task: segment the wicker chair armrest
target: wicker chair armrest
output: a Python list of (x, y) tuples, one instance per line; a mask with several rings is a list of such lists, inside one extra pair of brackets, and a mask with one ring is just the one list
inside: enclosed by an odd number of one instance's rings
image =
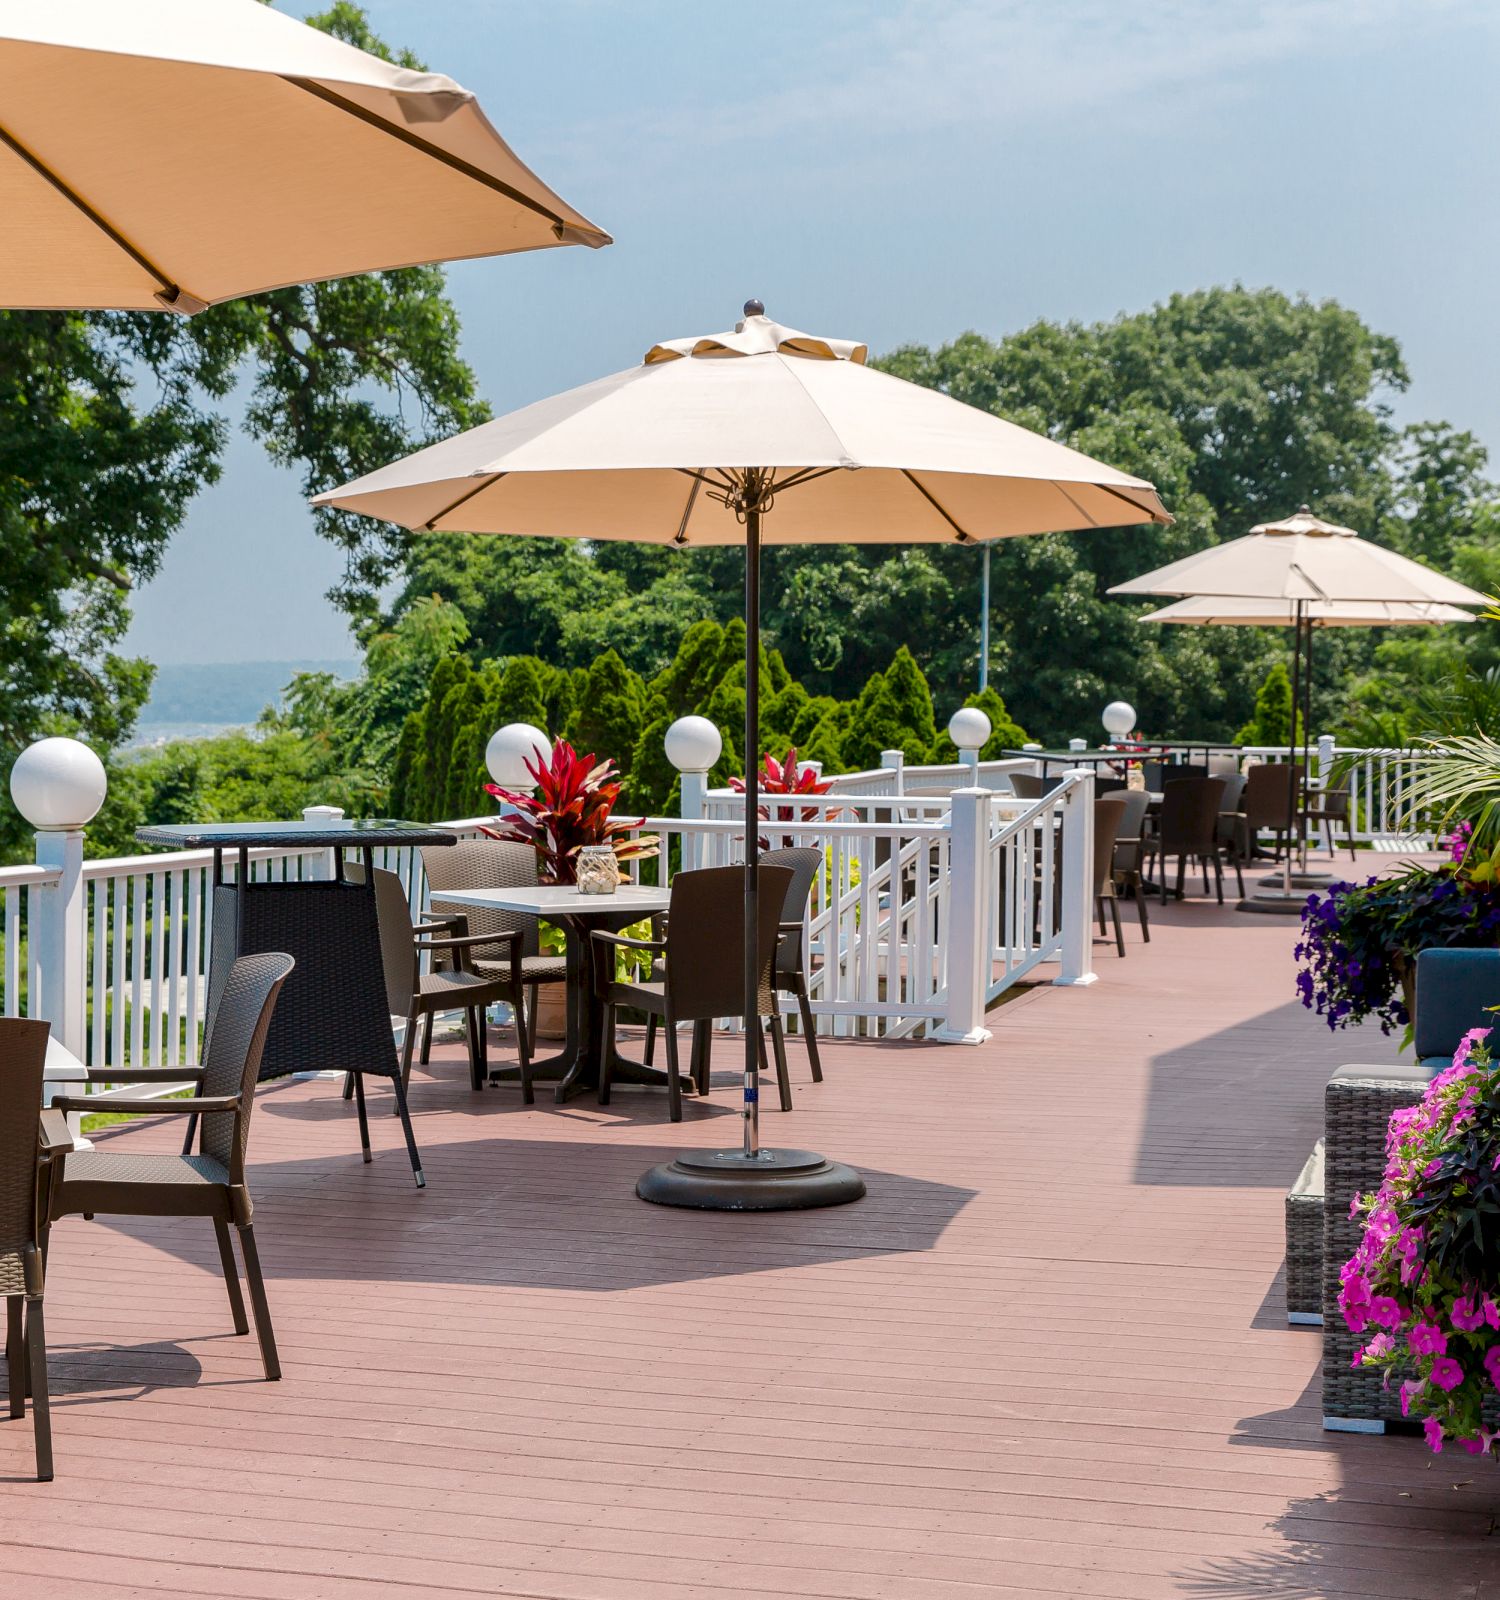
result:
[(619, 947), (666, 953), (666, 940), (643, 940), (628, 938), (622, 935), (602, 930), (593, 930), (591, 936), (594, 941)]
[(513, 943), (523, 937), (516, 931), (501, 932), (431, 940), (415, 940), (415, 949), (422, 950), (464, 949), (476, 946), (487, 946)]
[(425, 921), (413, 925), (414, 936), (429, 933), (445, 932), (457, 937), (467, 936), (467, 916), (462, 913), (443, 917), (432, 917)]
[(103, 1112), (133, 1115), (184, 1114), (230, 1111), (240, 1107), (240, 1095), (225, 1096), (149, 1099), (135, 1099), (108, 1097), (64, 1097), (53, 1101), (53, 1108), (65, 1112), (96, 1113)]
[(40, 1117), (40, 1148), (43, 1154), (49, 1155), (72, 1150), (73, 1140), (62, 1112), (54, 1107), (43, 1108)]
[(88, 1069), (86, 1081), (94, 1083), (187, 1083), (201, 1080), (206, 1070), (202, 1067), (184, 1067), (180, 1068), (149, 1068), (123, 1069), (104, 1068)]
[(778, 924), (780, 934), (786, 934), (801, 933), (803, 925), (799, 919), (798, 921), (784, 921)]

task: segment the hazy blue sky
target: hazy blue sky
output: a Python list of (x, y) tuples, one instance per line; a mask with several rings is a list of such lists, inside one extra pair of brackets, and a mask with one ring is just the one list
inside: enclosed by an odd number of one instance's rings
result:
[[(1173, 291), (1235, 280), (1340, 299), (1402, 342), (1415, 382), (1398, 411), (1470, 427), (1500, 453), (1500, 223), (1499, 8), (1489, 0), (896, 0), (883, 4), (765, 0), (753, 7), (686, 0), (370, 0), (377, 29), (474, 90), (521, 156), (618, 241), (606, 251), (564, 250), (454, 267), (450, 284), (464, 321), (465, 351), (497, 411), (632, 364), (656, 339), (728, 327), (752, 293), (782, 322), (887, 347), (905, 341), (939, 342), (971, 327), (995, 336), (1040, 317), (1092, 320), (1143, 307)], [(321, 595), (338, 570), (339, 554), (314, 536), (295, 482), (241, 438), (139, 601), (130, 646), (162, 662), (348, 655), (347, 630)]]

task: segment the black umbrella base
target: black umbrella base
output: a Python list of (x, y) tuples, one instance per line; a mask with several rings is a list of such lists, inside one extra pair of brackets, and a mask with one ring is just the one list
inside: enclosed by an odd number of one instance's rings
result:
[(763, 1149), (749, 1158), (741, 1150), (685, 1151), (673, 1161), (653, 1167), (640, 1177), (635, 1190), (640, 1199), (660, 1205), (728, 1211), (771, 1211), (818, 1208), (844, 1204), (860, 1199), (867, 1193), (864, 1181), (851, 1167), (829, 1161), (814, 1152), (785, 1149)]
[(1262, 893), (1242, 899), (1235, 908), (1241, 912), (1276, 915), (1300, 915), (1308, 899), (1307, 891), (1294, 888), (1289, 892), (1279, 890), (1268, 890)]
[[(1334, 875), (1320, 870), (1306, 871), (1294, 871), (1290, 875), (1291, 888), (1309, 890), (1323, 887), (1334, 881)], [(1277, 873), (1260, 880), (1266, 889), (1280, 889), (1283, 885), (1283, 874)]]

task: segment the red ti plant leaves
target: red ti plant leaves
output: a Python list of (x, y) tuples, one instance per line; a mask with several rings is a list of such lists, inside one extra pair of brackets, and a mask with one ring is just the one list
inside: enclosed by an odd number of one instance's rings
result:
[(529, 758), (524, 764), (537, 785), (535, 794), (519, 794), (492, 783), (485, 786), (487, 792), (511, 806), (515, 813), (482, 830), (489, 837), (528, 844), (536, 850), (541, 881), (550, 884), (572, 884), (576, 878), (576, 858), (584, 845), (607, 844), (614, 848), (617, 864), (659, 854), (658, 836), (634, 834), (643, 820), (612, 819), (611, 813), (621, 788), (613, 760), (597, 761), (592, 753), (580, 756), (566, 741), (559, 740), (546, 763)]
[[(820, 796), (832, 790), (832, 780), (821, 779), (809, 764), (799, 767), (796, 748), (788, 749), (784, 760), (779, 762), (769, 754), (764, 756), (759, 781), (760, 795), (797, 795)], [(758, 805), (757, 815), (763, 820), (779, 822), (814, 822), (825, 815), (836, 816), (836, 811), (826, 813), (818, 807), (769, 806), (763, 802)], [(732, 776), (729, 780), (730, 787), (737, 793), (745, 792), (744, 780)], [(761, 848), (767, 848), (766, 843), (762, 839)]]

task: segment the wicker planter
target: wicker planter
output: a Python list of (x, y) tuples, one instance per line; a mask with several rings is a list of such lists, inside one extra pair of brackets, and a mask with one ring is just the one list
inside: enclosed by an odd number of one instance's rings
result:
[(1285, 1200), (1286, 1271), (1285, 1292), (1288, 1323), (1322, 1325), (1325, 1206), (1324, 1144), (1319, 1141)]

